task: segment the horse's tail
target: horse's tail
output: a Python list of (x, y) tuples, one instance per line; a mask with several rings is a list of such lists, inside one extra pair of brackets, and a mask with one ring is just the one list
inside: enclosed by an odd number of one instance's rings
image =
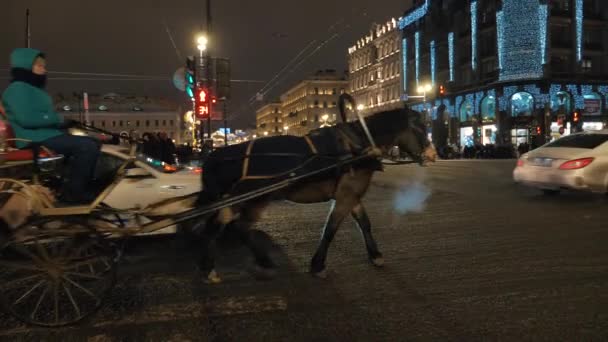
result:
[(347, 93), (344, 93), (340, 95), (339, 100), (339, 110), (342, 121), (342, 122), (346, 123), (347, 122), (346, 113), (346, 101), (350, 102), (353, 109), (354, 110), (356, 110), (356, 103), (354, 99), (351, 95)]

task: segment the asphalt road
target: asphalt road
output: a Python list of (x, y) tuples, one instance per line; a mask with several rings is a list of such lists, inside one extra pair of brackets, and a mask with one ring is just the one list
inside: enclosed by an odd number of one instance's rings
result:
[[(307, 273), (308, 264), (316, 246), (329, 204), (299, 205), (279, 202), (270, 208), (258, 228), (272, 238), (274, 258), (281, 265), (277, 278), (269, 281), (254, 280), (249, 271), (251, 260), (246, 250), (238, 246), (226, 246), (218, 262), (224, 283), (214, 286), (204, 285), (194, 267), (193, 247), (182, 239), (170, 237), (133, 241), (120, 271), (119, 283), (103, 309), (80, 326), (53, 330), (26, 327), (4, 314), (0, 314), (0, 340), (15, 341), (369, 341), (440, 340), (468, 341), (487, 340), (521, 341), (526, 340), (575, 341), (608, 340), (608, 196), (568, 193), (546, 198), (538, 192), (518, 187), (510, 181), (514, 161), (444, 161), (427, 168), (397, 166), (377, 175), (365, 201), (377, 240), (387, 262), (382, 270), (368, 264), (361, 236), (349, 217), (337, 234), (328, 257), (328, 280), (315, 279)], [(402, 215), (398, 210), (411, 210)]]

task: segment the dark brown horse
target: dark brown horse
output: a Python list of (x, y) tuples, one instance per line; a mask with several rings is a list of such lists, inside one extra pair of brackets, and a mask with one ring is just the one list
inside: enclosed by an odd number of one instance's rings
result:
[[(329, 246), (340, 225), (347, 215), (352, 215), (363, 235), (369, 259), (374, 266), (381, 267), (385, 263), (371, 232), (371, 224), (361, 200), (367, 191), (374, 172), (382, 168), (377, 156), (371, 155), (352, 164), (340, 165), (342, 160), (337, 155), (324, 160), (339, 165), (333, 170), (312, 176), (271, 194), (220, 210), (201, 225), (202, 253), (199, 265), (209, 283), (216, 283), (221, 281), (215, 269), (215, 243), (218, 235), (225, 226), (233, 229), (254, 254), (258, 270), (266, 274), (274, 269), (274, 264), (267, 254), (266, 250), (254, 241), (250, 229), (270, 202), (276, 200), (286, 200), (298, 203), (314, 203), (331, 201), (331, 207), (318, 248), (311, 261), (310, 273), (323, 279), (326, 275), (326, 258)], [(426, 137), (426, 130), (419, 113), (406, 109), (377, 113), (365, 119), (378, 148), (385, 151), (396, 145), (421, 165), (436, 160), (436, 152)], [(271, 182), (276, 178), (246, 177), (245, 170), (251, 158), (256, 158), (249, 145), (236, 145), (213, 152), (204, 171), (203, 182), (205, 191), (201, 195), (198, 206), (218, 198), (249, 191), (262, 183), (258, 183), (249, 188), (239, 186), (243, 184), (267, 181)], [(285, 170), (289, 154), (291, 144), (302, 140), (300, 146), (310, 145), (306, 153), (300, 149), (291, 157), (296, 156), (294, 165), (314, 165), (309, 161), (323, 159), (323, 146), (314, 146), (310, 138), (280, 136), (255, 140), (257, 145), (267, 148), (257, 156), (268, 158), (261, 165), (268, 167), (269, 172), (275, 169)], [(352, 135), (361, 137), (360, 141), (366, 142), (363, 128), (358, 121), (343, 125)], [(355, 154), (368, 153), (363, 145)], [(243, 162), (243, 153), (247, 153), (247, 161)], [(352, 148), (345, 144), (347, 150)]]

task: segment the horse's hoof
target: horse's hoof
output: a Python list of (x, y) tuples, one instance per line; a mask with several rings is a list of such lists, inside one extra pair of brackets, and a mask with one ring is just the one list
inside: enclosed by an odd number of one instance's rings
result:
[(380, 268), (384, 266), (385, 265), (385, 261), (383, 257), (379, 257), (371, 259), (371, 263), (376, 267)]
[(312, 273), (314, 277), (321, 279), (327, 279), (328, 274), (327, 273), (326, 269), (323, 269), (323, 270), (316, 272), (313, 271)]
[(277, 270), (274, 268), (268, 268), (257, 265), (253, 265), (252, 272), (255, 278), (259, 280), (270, 280), (275, 278), (277, 274)]
[(222, 282), (222, 281), (218, 274), (215, 270), (211, 270), (213, 271), (210, 271), (205, 280), (205, 283), (213, 285), (214, 284), (218, 284)]

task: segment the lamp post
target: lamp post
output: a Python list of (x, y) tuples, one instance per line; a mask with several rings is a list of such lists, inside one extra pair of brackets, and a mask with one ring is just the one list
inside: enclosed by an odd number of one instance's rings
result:
[[(208, 39), (203, 35), (197, 37), (196, 41), (197, 43), (197, 48), (199, 51), (199, 75), (203, 76), (203, 71), (206, 67), (205, 62), (205, 52), (207, 51), (207, 47)], [(201, 146), (205, 143), (204, 134), (204, 123), (201, 122), (200, 128), (200, 138), (202, 141)], [(203, 86), (207, 89), (207, 85), (206, 82), (201, 82)], [(211, 135), (211, 131), (209, 130), (208, 134), (210, 139)], [(198, 87), (198, 80), (195, 81)], [(210, 109), (208, 114), (211, 115)]]
[(420, 85), (417, 89), (417, 90), (419, 94), (424, 94), (422, 95), (423, 99), (423, 107), (425, 107), (426, 117), (427, 115), (427, 121), (429, 116), (430, 116), (428, 110), (426, 110), (426, 94), (432, 90), (432, 85), (430, 84), (426, 84), (424, 85)]

